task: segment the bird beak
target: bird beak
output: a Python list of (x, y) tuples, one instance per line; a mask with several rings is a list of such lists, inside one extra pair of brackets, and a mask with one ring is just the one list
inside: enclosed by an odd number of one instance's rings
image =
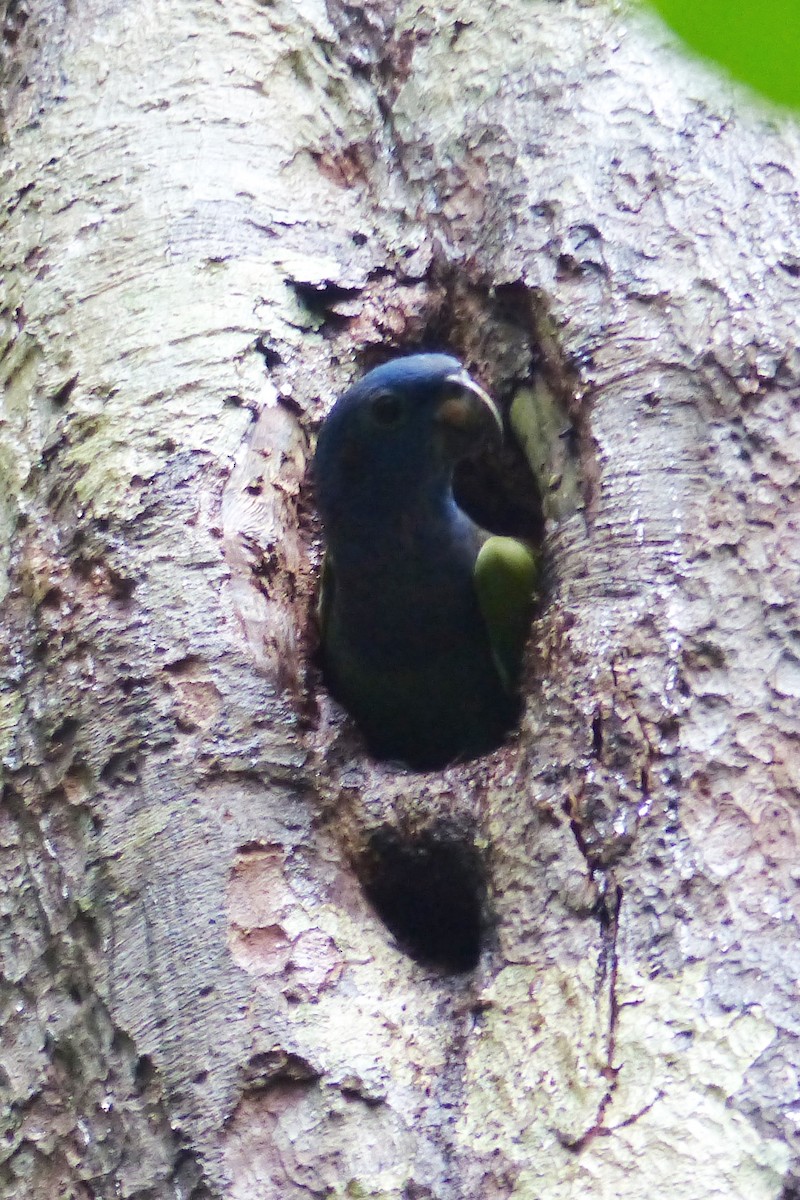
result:
[(490, 396), (464, 371), (448, 376), (445, 381), (446, 386), (444, 395), (437, 408), (436, 419), (464, 450), (477, 448), (489, 444), (502, 445), (503, 425), (499, 411)]

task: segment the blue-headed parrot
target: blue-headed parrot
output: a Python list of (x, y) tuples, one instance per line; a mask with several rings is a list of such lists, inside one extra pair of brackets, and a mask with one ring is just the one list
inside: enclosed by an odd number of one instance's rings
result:
[(323, 673), (332, 692), (353, 715), (375, 757), (402, 761), (416, 769), (434, 769), (487, 752), (498, 745), (519, 712), (516, 692), (521, 656), (530, 621), (536, 574), (534, 551), (518, 539), (488, 534), (457, 505), (453, 492), (453, 472), (460, 460), (502, 441), (502, 422), (495, 404), (453, 356), (417, 353), (376, 367), (340, 397), (321, 427), (314, 460), (315, 494), (327, 541), (319, 611)]

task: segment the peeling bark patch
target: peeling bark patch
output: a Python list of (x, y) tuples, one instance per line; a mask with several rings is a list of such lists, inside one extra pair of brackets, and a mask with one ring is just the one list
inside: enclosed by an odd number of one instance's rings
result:
[(368, 168), (364, 165), (365, 147), (356, 143), (341, 147), (337, 150), (327, 149), (311, 153), (322, 175), (338, 186), (348, 189), (358, 185), (365, 185), (368, 177)]
[(208, 729), (213, 725), (219, 714), (221, 703), (220, 693), (216, 686), (210, 681), (195, 680), (182, 682), (174, 688), (174, 709), (176, 724), (181, 732), (190, 732)]
[(343, 971), (343, 958), (332, 937), (312, 924), (310, 913), (305, 928), (300, 899), (292, 887), (282, 851), (278, 849), (247, 850), (239, 855), (232, 871), (229, 889), (229, 943), (234, 960), (244, 970), (274, 987), (279, 986), (287, 1000), (294, 1002), (318, 999), (323, 992), (335, 986)]
[(787, 652), (782, 655), (773, 676), (772, 687), (779, 696), (788, 697), (795, 699), (800, 697), (800, 661), (794, 654)]
[(68, 717), (61, 721), (57, 727), (51, 732), (49, 738), (48, 757), (59, 758), (64, 755), (74, 746), (80, 726), (76, 719)]
[(64, 407), (68, 402), (78, 382), (79, 377), (76, 373), (55, 390), (51, 397), (51, 402), (54, 407)]
[(186, 658), (166, 667), (173, 704), (173, 712), (178, 729), (182, 732), (195, 732), (209, 729), (219, 716), (222, 700), (219, 690), (210, 678), (205, 677), (207, 669), (198, 660)]
[[(337, 307), (338, 315), (347, 315), (350, 319), (341, 332), (342, 352), (350, 354), (352, 345), (361, 347), (361, 361), (365, 371), (385, 360), (388, 353), (445, 345), (435, 334), (445, 297), (442, 289), (433, 281), (413, 282), (421, 275), (425, 275), (430, 265), (428, 248), (420, 252), (425, 259), (419, 266), (415, 265), (416, 254), (404, 264), (404, 272), (408, 279), (404, 279), (399, 271), (396, 275), (381, 272), (365, 286), (357, 301), (342, 301)], [(357, 231), (352, 235), (356, 245), (361, 234)]]
[(284, 355), (280, 348), (272, 343), (268, 334), (263, 334), (257, 339), (255, 347), (257, 352), (264, 360), (265, 368), (269, 371), (281, 365), (284, 360)]
[(326, 324), (336, 321), (346, 321), (359, 310), (351, 308), (351, 303), (362, 289), (345, 287), (328, 280), (317, 281), (289, 280), (302, 305), (308, 312), (313, 321)]
[(231, 1186), (227, 1194), (231, 1200), (253, 1200), (254, 1196), (287, 1200), (292, 1198), (338, 1194), (356, 1196), (399, 1195), (412, 1173), (413, 1135), (387, 1107), (367, 1104), (360, 1098), (336, 1089), (323, 1089), (314, 1083), (281, 1079), (261, 1091), (244, 1096), (228, 1124), (225, 1136), (225, 1160)]
[(106, 563), (78, 554), (72, 562), (72, 568), (77, 578), (88, 586), (94, 595), (106, 597), (122, 606), (131, 600), (137, 581), (116, 571)]
[(298, 1055), (279, 1050), (253, 1054), (247, 1062), (243, 1072), (243, 1081), (246, 1088), (251, 1091), (258, 1091), (281, 1084), (292, 1083), (296, 1084), (315, 1082), (319, 1077), (319, 1071), (306, 1059)]
[(448, 973), (463, 973), (474, 969), (480, 957), (486, 892), (483, 864), (474, 845), (447, 829), (435, 828), (405, 839), (395, 829), (385, 828), (372, 835), (368, 849), (355, 866), (366, 895), (401, 948), (413, 959), (439, 968)]

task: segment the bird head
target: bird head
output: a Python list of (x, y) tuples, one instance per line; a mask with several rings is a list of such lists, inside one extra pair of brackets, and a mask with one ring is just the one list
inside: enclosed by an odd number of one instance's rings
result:
[(455, 358), (440, 354), (420, 354), (394, 359), (373, 370), (341, 396), (324, 423), (318, 439), (315, 462), (317, 500), (326, 525), (339, 512), (356, 503), (385, 507), (408, 500), (416, 490), (449, 489), (454, 467), (462, 459), (502, 441), (502, 422), (495, 404)]

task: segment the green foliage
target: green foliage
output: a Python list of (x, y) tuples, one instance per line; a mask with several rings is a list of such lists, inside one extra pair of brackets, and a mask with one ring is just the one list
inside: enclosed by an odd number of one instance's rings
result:
[(664, 19), (692, 48), (723, 66), (738, 80), (746, 83), (768, 98), (781, 104), (800, 107), (800, 0), (651, 0), (652, 5)]

